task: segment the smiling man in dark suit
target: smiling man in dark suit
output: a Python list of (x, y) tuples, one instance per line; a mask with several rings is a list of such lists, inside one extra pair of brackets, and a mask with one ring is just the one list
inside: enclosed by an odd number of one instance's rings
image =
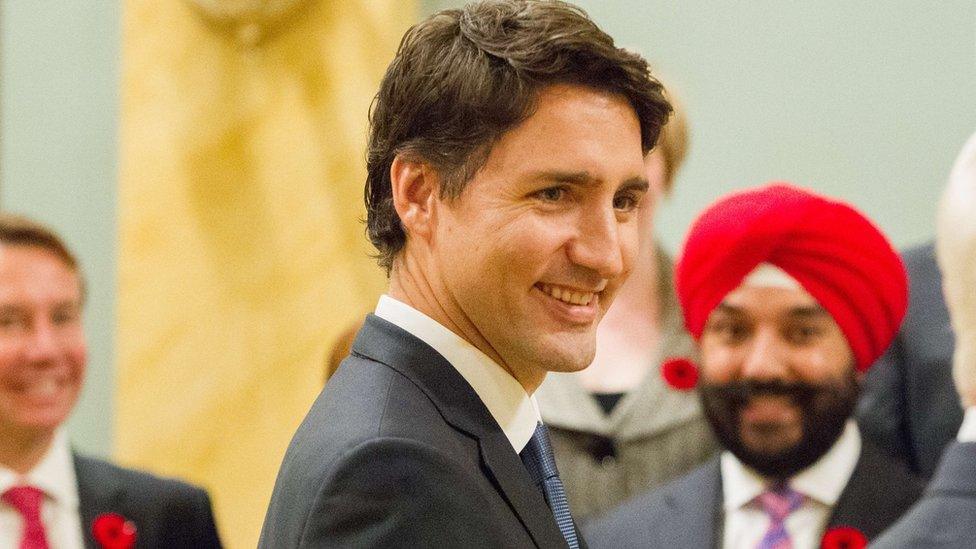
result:
[(76, 258), (52, 230), (25, 218), (0, 213), (0, 547), (29, 549), (103, 547), (110, 537), (118, 542), (112, 547), (129, 547), (128, 541), (145, 548), (220, 548), (208, 495), (202, 490), (178, 481), (160, 478), (73, 453), (62, 425), (71, 412), (81, 390), (86, 366), (86, 344), (82, 326), (83, 284)]
[(641, 57), (617, 47), (583, 12), (563, 2), (506, 0), (475, 3), (437, 14), (409, 30), (381, 85), (372, 110), (366, 193), (369, 235), (390, 278), (389, 288), (359, 333), (348, 358), (335, 373), (298, 430), (283, 460), (262, 533), (260, 547), (576, 547), (581, 545), (553, 462), (546, 432), (531, 396), (549, 371), (577, 371), (593, 360), (596, 326), (630, 268), (638, 245), (636, 212), (647, 190), (642, 158), (653, 145), (671, 108)]
[(888, 346), (904, 314), (907, 296), (903, 264), (884, 236), (863, 215), (847, 205), (784, 183), (732, 194), (711, 205), (692, 226), (675, 275), (686, 326), (699, 343), (701, 360), (699, 387), (704, 413), (725, 451), (706, 465), (654, 492), (635, 498), (593, 525), (587, 536), (592, 547), (680, 547), (742, 549), (861, 547), (896, 520), (919, 496), (923, 484), (886, 453), (863, 441), (852, 418), (862, 374)]

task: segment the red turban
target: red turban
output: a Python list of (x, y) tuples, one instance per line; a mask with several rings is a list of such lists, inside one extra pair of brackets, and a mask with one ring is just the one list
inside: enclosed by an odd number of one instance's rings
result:
[(826, 198), (785, 183), (773, 183), (763, 187), (735, 193), (721, 199), (704, 211), (693, 224), (685, 243), (676, 272), (676, 286), (688, 330), (696, 339), (700, 338), (706, 321), (713, 309), (761, 263), (773, 264), (789, 274), (830, 313), (843, 332), (853, 352), (858, 371), (865, 371), (886, 350), (899, 328), (907, 306), (907, 281), (903, 263), (884, 235), (862, 214), (847, 204)]

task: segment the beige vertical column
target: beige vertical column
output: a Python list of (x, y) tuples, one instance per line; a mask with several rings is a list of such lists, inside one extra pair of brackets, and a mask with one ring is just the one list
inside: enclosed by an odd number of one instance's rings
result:
[(372, 260), (361, 222), (367, 109), (402, 33), (415, 20), (415, 3), (396, 0), (175, 0), (163, 2), (128, 0), (124, 9), (119, 210), (118, 369), (115, 424), (117, 457), (120, 462), (187, 479), (210, 488), (225, 545), (234, 548), (254, 547), (281, 457), (291, 435), (321, 387), (326, 352), (337, 334), (374, 305), (386, 278)]

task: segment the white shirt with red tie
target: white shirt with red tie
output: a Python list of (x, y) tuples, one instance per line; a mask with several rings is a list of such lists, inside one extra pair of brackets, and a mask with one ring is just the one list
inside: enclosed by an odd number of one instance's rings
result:
[[(50, 549), (84, 549), (80, 519), (78, 490), (73, 459), (66, 434), (60, 429), (55, 435), (52, 445), (39, 463), (25, 475), (20, 475), (0, 464), (0, 494), (15, 486), (28, 485), (36, 487), (44, 493), (41, 515), (47, 541)], [(16, 548), (20, 546), (24, 527), (21, 513), (6, 503), (0, 500), (0, 548)]]

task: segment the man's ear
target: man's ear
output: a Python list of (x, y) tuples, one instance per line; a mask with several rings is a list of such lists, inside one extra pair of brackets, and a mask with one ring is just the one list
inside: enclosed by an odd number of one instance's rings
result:
[(409, 235), (426, 239), (432, 234), (435, 218), (435, 204), (439, 195), (439, 181), (437, 172), (426, 163), (406, 158), (402, 155), (397, 155), (392, 162), (390, 170), (393, 203), (405, 232)]

